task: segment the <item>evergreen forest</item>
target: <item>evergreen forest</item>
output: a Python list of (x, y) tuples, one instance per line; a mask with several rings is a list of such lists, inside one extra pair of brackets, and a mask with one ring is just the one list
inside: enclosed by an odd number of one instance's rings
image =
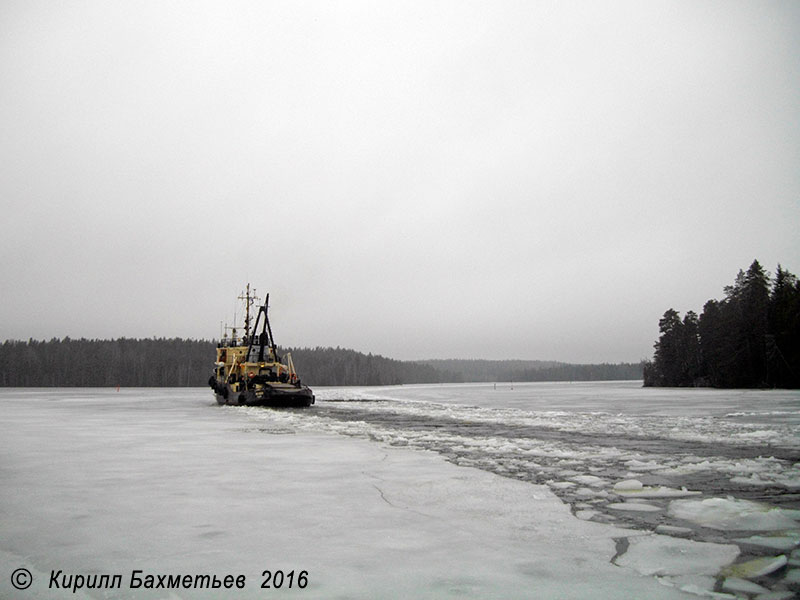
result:
[(800, 388), (800, 284), (797, 277), (779, 265), (772, 278), (755, 259), (746, 272), (740, 270), (733, 284), (724, 288), (725, 297), (720, 300), (711, 299), (706, 302), (700, 316), (690, 310), (682, 317), (671, 307), (659, 321), (659, 334), (653, 360), (645, 363), (643, 374), (645, 386), (707, 386), (723, 388), (781, 387), (786, 388)]
[[(47, 341), (7, 341), (0, 345), (0, 387), (161, 387), (204, 386), (212, 372), (215, 353), (215, 341), (172, 338), (142, 339), (123, 338), (110, 340), (54, 339)], [(291, 351), (295, 366), (304, 383), (312, 386), (377, 385), (459, 382), (548, 381), (642, 379), (642, 363), (583, 365), (535, 361), (451, 360), (401, 361), (348, 349), (347, 348), (279, 348), (280, 355)]]

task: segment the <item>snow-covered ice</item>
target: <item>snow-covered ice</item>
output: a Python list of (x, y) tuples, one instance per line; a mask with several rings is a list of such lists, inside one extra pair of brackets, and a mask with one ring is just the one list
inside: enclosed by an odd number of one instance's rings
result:
[[(248, 588), (227, 594), (231, 598), (263, 598), (259, 577), (264, 569), (308, 570), (309, 587), (291, 593), (304, 598), (549, 598), (685, 598), (712, 591), (721, 568), (735, 559), (733, 538), (753, 538), (755, 531), (710, 542), (686, 525), (703, 512), (695, 503), (712, 499), (704, 486), (729, 492), (790, 493), (800, 478), (797, 464), (800, 394), (734, 391), (730, 397), (711, 391), (646, 390), (629, 383), (606, 384), (515, 384), (514, 390), (477, 385), (317, 389), (318, 405), (304, 411), (215, 406), (209, 390), (0, 390), (0, 556), (9, 571), (25, 565), (36, 577), (25, 598), (55, 597), (42, 580), (53, 568), (69, 573), (191, 573), (246, 574)], [(762, 537), (792, 538), (798, 530), (796, 511), (758, 502), (779, 512), (781, 532), (760, 529)], [(702, 526), (746, 512), (743, 500), (722, 498), (715, 516), (702, 515)], [(215, 597), (219, 594), (171, 590), (178, 598)], [(8, 573), (0, 573), (0, 598), (11, 596)], [(166, 598), (169, 594), (137, 590), (136, 598)], [(756, 476), (771, 486), (731, 481)], [(134, 598), (134, 591), (122, 589), (117, 597)], [(698, 491), (697, 498), (674, 499)], [(650, 512), (629, 510), (650, 505)]]

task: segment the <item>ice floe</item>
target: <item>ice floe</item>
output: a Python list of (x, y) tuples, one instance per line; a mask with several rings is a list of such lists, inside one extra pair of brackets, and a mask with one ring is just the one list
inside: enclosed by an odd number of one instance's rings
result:
[(607, 508), (615, 510), (638, 512), (653, 512), (662, 511), (661, 507), (642, 502), (624, 502), (622, 503), (608, 503)]
[(576, 485), (575, 483), (567, 481), (562, 481), (556, 482), (548, 481), (547, 483), (550, 487), (559, 489), (563, 489), (575, 487)]
[(655, 528), (655, 532), (661, 534), (674, 536), (681, 537), (687, 537), (692, 534), (693, 530), (690, 528), (660, 524)]
[(756, 583), (744, 579), (733, 577), (729, 577), (724, 580), (722, 584), (722, 589), (733, 592), (742, 592), (748, 594), (755, 594), (768, 593), (770, 590)]
[(800, 569), (790, 569), (786, 574), (784, 581), (788, 583), (796, 584), (800, 583)]
[(757, 535), (746, 538), (736, 538), (732, 541), (739, 543), (762, 547), (782, 551), (788, 551), (797, 547), (800, 543), (800, 536), (796, 533), (793, 535), (766, 536)]
[(771, 557), (761, 557), (739, 563), (729, 565), (720, 571), (720, 575), (727, 577), (747, 578), (748, 579), (760, 577), (774, 572), (781, 568), (787, 564), (787, 557), (783, 555)]
[(628, 469), (632, 471), (650, 471), (664, 468), (663, 464), (651, 460), (651, 461), (644, 462), (636, 459), (631, 459), (633, 460), (626, 461), (625, 464)]
[(613, 487), (614, 491), (622, 492), (643, 490), (643, 484), (641, 481), (634, 479), (629, 479), (615, 483)]
[(589, 486), (600, 486), (604, 485), (608, 482), (604, 479), (594, 475), (580, 475), (570, 478), (577, 483)]
[(682, 497), (700, 495), (702, 492), (694, 491), (690, 491), (684, 488), (679, 490), (663, 486), (653, 487), (643, 485), (641, 481), (631, 479), (616, 483), (613, 487), (615, 493), (624, 497), (651, 498), (665, 498)]
[(735, 560), (739, 553), (739, 549), (736, 545), (694, 541), (657, 535), (630, 538), (627, 552), (615, 561), (619, 566), (629, 567), (644, 575), (714, 575), (724, 566)]
[(783, 509), (747, 500), (732, 498), (709, 498), (701, 500), (674, 500), (670, 503), (668, 511), (671, 516), (693, 522), (706, 527), (721, 530), (762, 530), (796, 529), (800, 526), (796, 519), (797, 511)]
[(759, 594), (755, 596), (755, 600), (791, 600), (796, 599), (796, 595), (791, 591), (784, 590), (782, 591), (775, 591)]

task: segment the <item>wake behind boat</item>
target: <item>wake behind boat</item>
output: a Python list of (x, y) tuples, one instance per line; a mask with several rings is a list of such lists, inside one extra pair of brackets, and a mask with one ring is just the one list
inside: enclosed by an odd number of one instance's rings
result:
[(265, 299), (264, 304), (260, 305), (252, 329), (250, 311), (252, 305), (258, 300), (247, 284), (246, 295), (239, 297), (245, 301), (244, 335), (238, 338), (236, 327), (232, 328), (230, 337), (225, 333), (217, 347), (214, 373), (208, 380), (209, 385), (214, 391), (218, 404), (282, 407), (307, 407), (314, 403), (315, 398), (311, 389), (302, 384), (295, 370), (290, 352), (283, 359), (278, 353), (268, 316), (269, 293)]

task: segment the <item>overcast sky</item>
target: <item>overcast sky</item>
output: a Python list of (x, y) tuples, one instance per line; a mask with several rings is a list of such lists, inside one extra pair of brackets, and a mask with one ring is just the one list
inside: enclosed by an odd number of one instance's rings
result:
[(316, 2), (4, 1), (0, 5), (0, 198), (2, 205), (0, 339), (71, 337), (219, 337), (221, 321), (232, 322), (236, 297), (247, 282), (270, 295), (273, 330), (280, 345), (347, 347), (397, 358), (514, 358), (593, 362), (637, 361), (651, 356), (660, 317), (667, 308), (699, 311), (756, 258), (772, 273), (778, 263), (800, 275), (800, 3), (792, 1), (581, 2), (489, 1)]

